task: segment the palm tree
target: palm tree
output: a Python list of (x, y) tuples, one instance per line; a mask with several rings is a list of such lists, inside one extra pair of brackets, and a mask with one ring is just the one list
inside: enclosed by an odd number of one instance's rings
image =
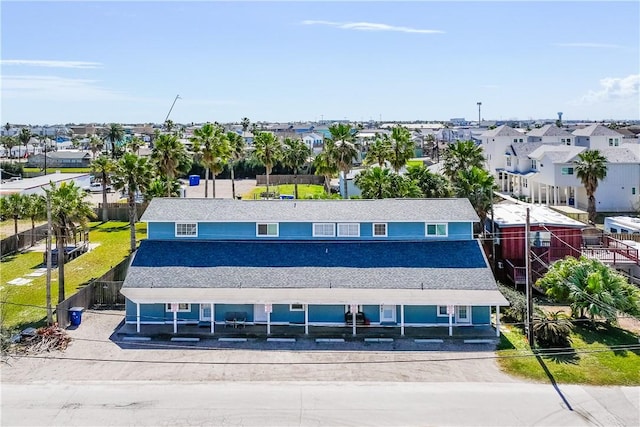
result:
[(357, 133), (352, 131), (350, 126), (346, 124), (340, 123), (329, 127), (330, 137), (325, 139), (325, 150), (327, 141), (331, 143), (333, 147), (330, 151), (334, 161), (343, 175), (343, 179), (345, 186), (344, 198), (348, 200), (348, 195), (347, 174), (351, 169), (353, 162), (358, 156), (358, 149), (355, 141), (355, 137)]
[(132, 153), (127, 153), (116, 163), (114, 178), (114, 186), (116, 190), (121, 190), (126, 191), (129, 210), (130, 238), (130, 249), (132, 253), (136, 250), (136, 232), (137, 212), (136, 195), (145, 193), (151, 182), (152, 176), (151, 167), (147, 158), (140, 157)]
[(308, 162), (311, 155), (311, 148), (301, 139), (297, 139), (285, 138), (284, 143), (284, 150), (283, 161), (284, 165), (293, 169), (294, 177), (294, 195), (295, 199), (298, 199), (298, 170)]
[(589, 221), (594, 223), (596, 218), (596, 203), (595, 194), (600, 180), (603, 180), (607, 174), (607, 159), (597, 150), (586, 150), (578, 155), (578, 160), (574, 162), (575, 166), (576, 175), (581, 181), (586, 191), (588, 199), (588, 210)]
[(414, 158), (414, 153), (415, 145), (411, 139), (411, 135), (408, 129), (402, 126), (395, 126), (392, 130), (390, 141), (390, 145), (389, 160), (392, 167), (397, 174), (401, 168), (405, 166), (409, 159)]
[(169, 189), (169, 193), (170, 197), (178, 197), (180, 193), (180, 185), (178, 181), (174, 179), (169, 181), (164, 177), (160, 177), (158, 178), (154, 178), (150, 183), (147, 189), (145, 196), (146, 200), (152, 199), (156, 197), (167, 197), (167, 188)]
[(2, 203), (1, 207), (2, 217), (11, 217), (14, 222), (14, 235), (17, 243), (16, 248), (17, 250), (19, 244), (18, 225), (18, 220), (24, 216), (25, 210), (25, 200), (23, 196), (18, 193), (13, 193), (8, 196), (0, 198), (0, 200)]
[(241, 123), (243, 132), (246, 132), (248, 129), (251, 123), (249, 118), (245, 117), (243, 119), (242, 117)]
[(64, 271), (66, 239), (74, 235), (73, 234), (77, 223), (84, 229), (89, 219), (96, 217), (89, 202), (86, 201), (87, 194), (72, 181), (70, 182), (63, 182), (58, 185), (52, 182), (50, 184), (50, 188), (46, 191), (51, 203), (51, 215), (53, 231), (56, 237), (56, 241), (58, 270), (58, 283), (59, 289), (58, 298), (58, 302), (64, 301), (65, 297), (65, 293), (64, 284), (65, 280)]
[(354, 180), (361, 192), (362, 197), (366, 199), (381, 199), (395, 197), (393, 191), (392, 172), (388, 168), (378, 166), (369, 168), (357, 175)]
[(187, 156), (185, 147), (178, 139), (176, 135), (163, 134), (158, 136), (153, 149), (151, 157), (161, 173), (166, 179), (166, 191), (167, 197), (171, 197), (172, 191), (172, 183), (180, 169), (180, 166)]
[(484, 224), (493, 196), (493, 192), (496, 187), (494, 177), (487, 171), (477, 166), (473, 166), (469, 169), (463, 169), (458, 171), (457, 178), (454, 185), (456, 197), (468, 198), (480, 218), (480, 225)]
[(102, 222), (108, 222), (107, 196), (108, 187), (111, 182), (110, 174), (112, 173), (115, 167), (113, 160), (104, 155), (101, 155), (91, 163), (91, 170), (98, 180), (102, 185)]
[(246, 143), (243, 137), (235, 132), (230, 131), (226, 133), (226, 138), (229, 144), (230, 152), (230, 162), (229, 166), (232, 188), (232, 196), (234, 200), (236, 198), (235, 185), (235, 173), (234, 169), (235, 163), (241, 159), (245, 156)]
[(36, 194), (30, 194), (24, 198), (24, 216), (25, 216), (31, 219), (31, 246), (35, 245), (35, 221), (38, 220), (45, 219), (47, 213), (46, 200), (44, 196)]
[(482, 151), (481, 147), (476, 145), (473, 141), (461, 141), (450, 145), (449, 145), (444, 152), (443, 157), (444, 159), (443, 170), (445, 176), (449, 177), (454, 184), (458, 177), (458, 172), (471, 169), (473, 167), (482, 168), (485, 160)]
[(283, 150), (282, 145), (275, 135), (269, 132), (258, 132), (254, 137), (254, 143), (253, 141), (254, 150), (253, 155), (259, 163), (265, 166), (266, 174), (266, 189), (267, 197), (269, 197), (269, 176), (275, 163), (281, 159)]
[(144, 145), (144, 141), (142, 141), (139, 137), (135, 136), (129, 141), (128, 146), (132, 153), (139, 155), (139, 151), (142, 146)]
[(376, 164), (381, 167), (385, 167), (387, 161), (390, 157), (391, 153), (391, 144), (389, 139), (387, 135), (383, 135), (377, 137), (373, 143), (369, 147), (366, 156), (363, 163), (366, 165), (372, 165)]
[(18, 135), (18, 139), (20, 143), (24, 145), (25, 149), (25, 151), (24, 155), (26, 156), (28, 152), (27, 150), (28, 144), (30, 140), (32, 135), (30, 130), (28, 128), (24, 127), (24, 129), (23, 127)]
[(92, 153), (92, 159), (95, 159), (96, 153), (101, 152), (104, 146), (104, 142), (99, 138), (97, 136), (93, 135), (90, 139), (89, 144), (89, 148)]
[(167, 132), (171, 132), (175, 125), (173, 121), (169, 119), (167, 119), (164, 123), (164, 127), (166, 128)]
[(110, 123), (105, 136), (105, 140), (108, 141), (111, 148), (111, 158), (115, 157), (117, 143), (123, 139), (125, 134), (123, 127), (117, 123)]
[[(424, 139), (427, 143), (431, 150), (431, 157), (432, 161), (435, 157), (435, 161), (439, 163), (439, 145), (436, 138), (433, 134), (429, 133)], [(423, 148), (423, 156), (424, 154), (424, 146)]]
[(417, 166), (408, 166), (407, 176), (421, 189), (424, 198), (444, 198), (451, 197), (453, 193), (449, 180), (442, 175), (430, 172), (425, 166), (421, 165)]
[(221, 126), (217, 124), (206, 123), (201, 128), (194, 130), (194, 135), (191, 139), (194, 143), (201, 147), (202, 155), (202, 162), (205, 167), (205, 198), (208, 198), (208, 188), (209, 172), (213, 171), (213, 180), (212, 197), (216, 198), (215, 178), (221, 171), (230, 154), (230, 149), (229, 144)]
[(315, 170), (315, 174), (324, 176), (324, 187), (328, 197), (330, 194), (330, 181), (332, 177), (336, 175), (339, 171), (338, 167), (334, 159), (332, 152), (334, 148), (332, 141), (325, 140), (324, 149), (314, 159), (313, 163)]
[(19, 144), (15, 137), (11, 136), (6, 136), (2, 138), (2, 140), (3, 144), (7, 151), (8, 158), (12, 158), (12, 148)]

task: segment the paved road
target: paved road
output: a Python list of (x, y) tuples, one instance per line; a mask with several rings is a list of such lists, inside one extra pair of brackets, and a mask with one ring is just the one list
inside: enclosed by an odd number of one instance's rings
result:
[(305, 426), (328, 425), (386, 426), (437, 425), (483, 425), (500, 426), (529, 425), (580, 426), (584, 425), (639, 426), (639, 393), (638, 388), (561, 386), (571, 411), (551, 385), (537, 384), (430, 383), (366, 382), (325, 383), (309, 382), (206, 382), (188, 383), (164, 382), (83, 382), (63, 381), (51, 383), (2, 384), (2, 425), (57, 425), (64, 426), (87, 425), (126, 425)]

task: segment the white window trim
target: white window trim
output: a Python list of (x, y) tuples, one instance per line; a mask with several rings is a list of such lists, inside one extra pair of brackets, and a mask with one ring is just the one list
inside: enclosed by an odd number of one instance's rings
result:
[[(437, 222), (427, 222), (429, 223), (425, 223), (425, 236), (430, 238), (443, 237), (447, 237), (448, 235), (448, 223), (441, 222), (435, 223)], [(444, 225), (445, 227), (445, 234), (431, 234), (433, 235), (428, 234), (428, 226), (431, 225), (435, 225), (437, 230), (437, 225)]]
[[(388, 223), (373, 223), (372, 226), (372, 237), (388, 237)], [(377, 234), (375, 233), (375, 229), (376, 225), (384, 225), (385, 231), (383, 235), (381, 234)]]
[[(449, 317), (449, 314), (446, 314), (447, 308), (447, 306), (445, 305), (437, 305), (436, 307), (436, 311), (437, 317)], [(440, 308), (443, 307), (445, 308), (445, 314), (441, 314), (440, 312)]]
[[(337, 233), (337, 237), (360, 237), (360, 224), (358, 223), (338, 223), (336, 229)], [(354, 235), (350, 234), (341, 234), (340, 232), (340, 228), (341, 226), (345, 226), (349, 227), (351, 226), (353, 225), (357, 226), (357, 234)]]
[[(186, 308), (184, 309), (178, 308), (177, 312), (191, 312), (191, 304), (189, 303), (177, 303), (180, 307), (180, 305), (184, 305), (186, 304)], [(165, 306), (165, 312), (172, 312), (171, 307), (171, 303), (166, 303)]]
[[(289, 311), (294, 312), (298, 312), (305, 311), (305, 305), (300, 303), (295, 303), (297, 304), (290, 304), (289, 309)], [(300, 308), (294, 308), (294, 305), (299, 305), (302, 307)]]
[[(196, 222), (176, 222), (175, 225), (174, 229), (174, 233), (175, 237), (180, 238), (198, 237), (198, 223)], [(178, 226), (180, 225), (195, 225), (195, 235), (178, 234)]]
[[(313, 223), (312, 226), (312, 236), (315, 237), (335, 237), (336, 235), (336, 228), (335, 223)], [(328, 235), (329, 234), (316, 234), (316, 225), (321, 225), (319, 224), (326, 225), (331, 225), (332, 229), (332, 234)]]
[[(256, 236), (259, 237), (279, 237), (279, 223), (273, 223), (259, 222), (261, 223), (256, 223)], [(275, 225), (276, 227), (276, 233), (275, 235), (267, 234), (259, 234), (259, 226), (261, 225), (266, 225), (268, 229), (269, 224), (270, 225)]]

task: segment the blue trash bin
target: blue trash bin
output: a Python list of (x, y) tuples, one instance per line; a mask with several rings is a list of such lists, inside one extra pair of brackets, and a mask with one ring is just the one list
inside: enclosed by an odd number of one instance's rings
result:
[(189, 185), (192, 186), (198, 186), (200, 182), (200, 176), (198, 175), (190, 175), (189, 178)]
[(79, 326), (81, 323), (82, 311), (85, 309), (82, 307), (73, 307), (69, 309), (69, 316), (70, 324), (73, 326)]

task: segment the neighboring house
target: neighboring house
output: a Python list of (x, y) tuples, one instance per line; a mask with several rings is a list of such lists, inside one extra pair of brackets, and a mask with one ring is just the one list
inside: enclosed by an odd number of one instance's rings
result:
[[(46, 160), (47, 168), (55, 168), (57, 167), (64, 168), (75, 167), (73, 168), (84, 167), (89, 167), (91, 163), (92, 157), (91, 152), (73, 151), (60, 150), (62, 151), (50, 152), (46, 152)], [(29, 156), (26, 166), (43, 168), (45, 163), (45, 153), (38, 154)]]
[(76, 186), (82, 188), (90, 184), (90, 174), (86, 173), (64, 173), (56, 172), (56, 173), (44, 175), (32, 178), (28, 178), (7, 182), (3, 182), (0, 191), (0, 195), (4, 196), (15, 193), (23, 195), (33, 194), (46, 195), (45, 190), (50, 187), (50, 182), (57, 184), (64, 182), (75, 182)]
[(633, 234), (640, 235), (640, 218), (633, 217), (627, 216), (615, 216), (611, 217), (605, 217), (604, 222), (604, 228), (605, 232), (612, 233), (629, 234)]
[(310, 133), (302, 137), (303, 142), (311, 149), (314, 155), (319, 153), (323, 150), (324, 140), (323, 134), (315, 133)]
[(504, 170), (506, 163), (505, 154), (510, 145), (514, 143), (522, 143), (528, 140), (526, 135), (506, 125), (501, 125), (494, 129), (486, 131), (481, 134), (481, 145), (485, 154), (488, 170), (492, 172)]
[(456, 327), (491, 326), (491, 310), (509, 304), (498, 289), (478, 241), (473, 238), (473, 224), (478, 217), (467, 199), (431, 199), (250, 201), (204, 199), (154, 198), (140, 220), (147, 222), (148, 238), (142, 241), (130, 266), (121, 291), (126, 298), (126, 323), (135, 325), (137, 333), (147, 324), (172, 324), (176, 334), (179, 325), (196, 324), (207, 326), (212, 333), (232, 317), (251, 324), (281, 325), (302, 326), (307, 334), (310, 326), (346, 326), (351, 316), (359, 313), (365, 325), (397, 327), (403, 336), (407, 327), (424, 328), (436, 326)]
[(624, 136), (616, 131), (600, 124), (593, 124), (581, 129), (575, 129), (572, 133), (575, 137), (575, 145), (586, 147), (590, 149), (601, 149), (611, 147), (617, 147), (622, 144)]
[(538, 128), (533, 129), (526, 133), (526, 142), (540, 142), (546, 144), (552, 144), (573, 145), (575, 141), (574, 135), (562, 128), (560, 128), (555, 125), (548, 124)]

